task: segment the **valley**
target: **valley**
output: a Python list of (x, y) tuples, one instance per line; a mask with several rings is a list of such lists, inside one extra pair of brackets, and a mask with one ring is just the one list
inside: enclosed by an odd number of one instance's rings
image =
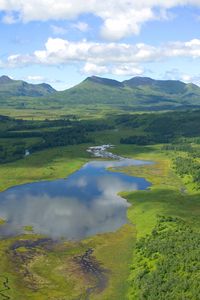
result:
[(1, 40), (0, 55), (0, 300), (200, 300), (200, 67), (200, 0), (145, 0), (139, 1), (131, 0), (0, 0), (0, 36)]
[[(137, 191), (133, 188), (120, 188), (117, 182), (115, 186), (122, 197), (128, 201), (127, 216), (128, 220), (117, 229), (87, 236), (77, 240), (52, 238), (50, 234), (35, 232), (31, 222), (23, 222), (24, 230), (15, 236), (9, 235), (0, 240), (2, 287), (0, 297), (4, 299), (60, 299), (64, 300), (85, 299), (136, 299), (157, 299), (168, 299), (184, 297), (193, 300), (198, 299), (199, 291), (198, 283), (199, 269), (199, 215), (200, 211), (199, 190), (199, 125), (199, 110), (190, 111), (131, 114), (124, 114), (85, 119), (69, 118), (53, 120), (33, 120), (9, 118), (2, 116), (0, 121), (1, 131), (0, 139), (2, 160), (0, 171), (2, 192), (10, 188), (14, 190), (16, 186), (23, 189), (24, 184), (52, 183), (56, 180), (73, 177), (86, 164), (90, 164), (95, 160), (100, 165), (104, 163), (110, 174), (140, 180), (144, 179), (152, 184), (146, 191)], [(94, 157), (93, 153), (98, 149), (90, 147), (109, 144), (115, 145), (107, 152), (112, 152), (115, 158), (125, 157), (129, 160), (140, 160), (154, 163), (141, 165), (117, 164), (112, 162), (114, 158)], [(56, 220), (52, 222), (46, 213), (46, 220), (53, 224), (52, 233), (56, 228)], [(180, 169), (181, 159), (188, 161), (184, 169)], [(28, 215), (21, 210), (21, 219)], [(2, 230), (7, 219), (2, 219)], [(24, 156), (27, 148), (31, 155)], [(114, 181), (108, 183), (108, 187), (114, 185)], [(110, 191), (107, 199), (112, 199)], [(14, 215), (18, 215), (17, 210), (13, 210)], [(78, 224), (78, 216), (73, 220)], [(93, 149), (92, 153), (88, 152), (88, 148)], [(176, 286), (171, 282), (176, 279)], [(101, 175), (101, 171), (94, 173)], [(56, 219), (59, 222), (61, 216)], [(63, 228), (60, 222), (59, 228)]]

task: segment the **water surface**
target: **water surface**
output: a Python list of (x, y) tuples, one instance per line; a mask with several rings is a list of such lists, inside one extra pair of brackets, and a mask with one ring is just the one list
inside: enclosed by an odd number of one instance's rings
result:
[(27, 225), (33, 226), (35, 233), (44, 234), (54, 238), (79, 239), (99, 233), (114, 231), (127, 222), (127, 218), (126, 213), (129, 206), (128, 202), (117, 194), (121, 191), (144, 190), (151, 185), (144, 179), (126, 175), (126, 174), (110, 172), (105, 168), (112, 167), (138, 165), (146, 164), (146, 162), (129, 159), (124, 159), (120, 157), (118, 161), (93, 161), (86, 164), (81, 169), (65, 179), (44, 182), (40, 182), (22, 185), (11, 188), (4, 192), (0, 193), (0, 218), (7, 220), (7, 224), (0, 227), (0, 236), (15, 235), (23, 232), (23, 227)]

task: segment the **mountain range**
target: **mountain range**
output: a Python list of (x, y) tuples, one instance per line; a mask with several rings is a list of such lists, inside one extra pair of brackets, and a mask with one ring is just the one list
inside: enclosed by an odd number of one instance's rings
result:
[(56, 91), (51, 86), (45, 83), (39, 84), (31, 84), (21, 80), (14, 80), (5, 75), (0, 77), (0, 97), (9, 97), (16, 96), (14, 97), (21, 96), (28, 96), (32, 97), (45, 96), (49, 94), (53, 93)]
[(86, 78), (83, 82), (69, 89), (62, 91), (57, 91), (49, 85), (45, 83), (39, 84), (30, 84), (24, 81), (15, 80), (3, 75), (0, 79), (0, 105), (4, 107), (29, 108), (39, 108), (45, 106), (50, 108), (54, 107), (59, 108), (70, 106), (88, 106), (90, 107), (105, 106), (122, 110), (157, 110), (190, 108), (200, 107), (200, 87), (191, 83), (187, 84), (183, 82), (175, 80), (156, 80), (146, 77), (136, 77), (121, 82), (116, 80), (94, 76)]

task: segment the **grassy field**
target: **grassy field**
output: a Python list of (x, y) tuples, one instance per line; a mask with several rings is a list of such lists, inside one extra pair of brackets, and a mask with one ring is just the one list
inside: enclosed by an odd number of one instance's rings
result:
[[(46, 105), (42, 108), (35, 109), (31, 108), (24, 109), (10, 108), (0, 108), (0, 115), (5, 115), (11, 117), (18, 118), (16, 119), (33, 120), (43, 120), (47, 119), (52, 120), (58, 119), (69, 115), (74, 115), (78, 118), (83, 119), (99, 119), (105, 116), (110, 114), (111, 107), (103, 105), (94, 105), (91, 109), (91, 105), (82, 105), (80, 104), (79, 106), (75, 105), (65, 106), (66, 107), (50, 108), (46, 109)], [(123, 110), (112, 108), (112, 113), (119, 113), (123, 112)]]
[(78, 145), (63, 147), (54, 148), (42, 151), (32, 154), (24, 159), (13, 162), (12, 163), (2, 164), (0, 170), (0, 190), (2, 191), (10, 187), (26, 183), (44, 180), (50, 180), (62, 178), (66, 177), (80, 168), (84, 164), (89, 160), (89, 155), (86, 151), (88, 144)]

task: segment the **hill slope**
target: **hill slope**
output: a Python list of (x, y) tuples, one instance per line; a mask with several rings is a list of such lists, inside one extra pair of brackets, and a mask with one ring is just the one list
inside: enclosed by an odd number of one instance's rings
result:
[(88, 78), (78, 85), (62, 92), (59, 92), (54, 95), (54, 99), (61, 99), (69, 104), (78, 104), (97, 105), (101, 104), (120, 107), (122, 108), (135, 107), (139, 109), (146, 108), (158, 109), (169, 108), (174, 108), (192, 106), (200, 106), (200, 88), (193, 84), (186, 84), (180, 81), (166, 80), (156, 80), (145, 77), (137, 77), (121, 82), (114, 80), (92, 76)]
[(0, 107), (4, 107), (23, 109), (23, 108), (44, 109), (52, 108), (55, 109), (68, 109), (70, 108), (82, 110), (87, 109), (91, 110), (93, 109), (98, 110), (99, 108), (108, 110), (112, 109), (120, 111), (139, 110), (137, 111), (148, 110), (157, 110), (195, 108), (200, 106), (200, 87), (193, 84), (186, 84), (180, 81), (168, 80), (156, 80), (146, 77), (136, 77), (120, 82), (116, 80), (94, 76), (86, 78), (83, 82), (67, 90), (59, 92), (55, 91), (50, 85), (44, 84), (33, 85), (22, 81), (13, 80), (3, 75), (0, 79)]
[(16, 96), (14, 97), (23, 96), (36, 97), (41, 96), (45, 96), (55, 92), (55, 90), (49, 85), (45, 83), (39, 84), (30, 84), (24, 81), (18, 80), (13, 80), (10, 78), (6, 76), (1, 76), (0, 79), (0, 97), (9, 97)]

